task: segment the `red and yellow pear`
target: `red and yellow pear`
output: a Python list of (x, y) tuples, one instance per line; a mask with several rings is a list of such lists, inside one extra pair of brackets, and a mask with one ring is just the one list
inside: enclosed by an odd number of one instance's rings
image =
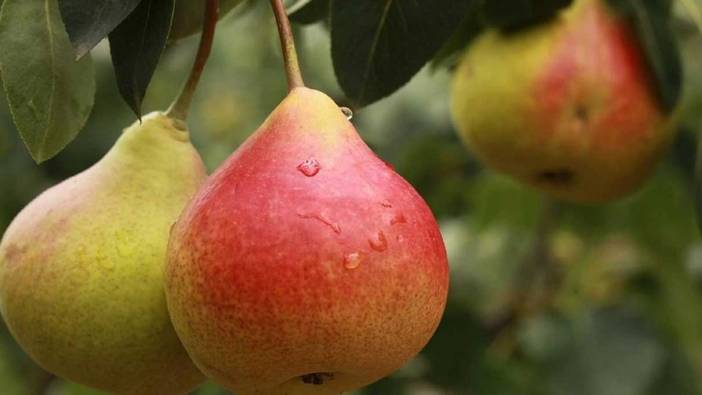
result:
[[(447, 257), (439, 229), (431, 211), (414, 189), (370, 150), (337, 104), (324, 93), (303, 87), (300, 79), (265, 122), (209, 179), (181, 215), (171, 234), (166, 277), (166, 291), (169, 310), (177, 333), (196, 364), (208, 377), (241, 395), (336, 394), (357, 389), (392, 373), (414, 357), (428, 342), (440, 322), (445, 307), (448, 284)], [(284, 21), (282, 2), (275, 1), (278, 19)]]
[(536, 26), (514, 31), (488, 30), (469, 47), (456, 71), (453, 87), (452, 112), (459, 133), (478, 158), (492, 168), (561, 199), (585, 203), (605, 202), (630, 194), (650, 176), (674, 133), (671, 118), (661, 109), (648, 66), (638, 40), (629, 23), (600, 0), (575, 0), (573, 4), (554, 19)]

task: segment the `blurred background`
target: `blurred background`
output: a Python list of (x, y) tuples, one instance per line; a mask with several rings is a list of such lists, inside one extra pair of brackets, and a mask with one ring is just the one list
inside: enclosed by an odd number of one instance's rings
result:
[[(422, 354), (394, 375), (357, 393), (385, 395), (689, 395), (702, 393), (702, 242), (695, 223), (692, 189), (697, 133), (702, 127), (702, 39), (693, 24), (680, 19), (678, 29), (687, 69), (679, 137), (653, 179), (638, 193), (622, 201), (598, 207), (557, 204), (480, 166), (459, 142), (451, 124), (448, 108), (451, 74), (446, 70), (425, 70), (399, 93), (355, 114), (353, 121), (368, 144), (421, 192), (438, 217), (450, 257), (452, 281), (448, 308), (439, 330)], [(219, 165), (265, 118), (285, 94), (286, 88), (274, 25), (265, 1), (252, 7), (241, 7), (220, 24), (213, 56), (196, 97), (190, 121), (192, 137), (211, 171)], [(67, 150), (39, 167), (32, 162), (11, 122), (6, 104), (0, 100), (0, 234), (23, 206), (48, 187), (95, 164), (134, 118), (117, 93), (106, 44), (92, 53), (97, 66), (98, 89), (95, 108), (87, 126)], [(0, 323), (0, 395), (85, 395), (98, 393), (50, 376), (32, 363)], [(343, 97), (334, 78), (329, 51), (329, 37), (321, 25), (296, 30), (301, 59), (308, 86), (327, 91), (343, 105)], [(194, 56), (198, 38), (189, 38), (169, 47), (147, 95), (146, 110), (165, 109), (177, 93)], [(214, 384), (207, 384), (196, 393), (202, 395), (227, 394)]]

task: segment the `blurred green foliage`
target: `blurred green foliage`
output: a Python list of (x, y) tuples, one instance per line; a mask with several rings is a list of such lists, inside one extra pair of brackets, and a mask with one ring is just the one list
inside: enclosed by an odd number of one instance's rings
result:
[[(452, 284), (448, 309), (438, 332), (423, 353), (395, 375), (359, 392), (368, 395), (692, 395), (702, 393), (702, 245), (694, 220), (691, 192), (696, 135), (702, 123), (702, 38), (689, 22), (681, 20), (679, 28), (687, 71), (680, 137), (654, 178), (637, 194), (620, 202), (597, 207), (557, 204), (481, 167), (461, 145), (452, 129), (448, 108), (450, 73), (424, 71), (399, 93), (356, 114), (354, 120), (364, 138), (382, 158), (394, 165), (424, 196), (440, 220), (450, 257)], [(241, 10), (221, 23), (213, 58), (202, 81), (190, 122), (193, 139), (210, 169), (214, 169), (258, 126), (284, 95), (286, 88), (271, 18), (263, 1), (243, 14)], [(42, 190), (90, 166), (106, 152), (124, 127), (134, 121), (129, 109), (120, 101), (105, 46), (94, 51), (97, 68), (98, 93), (94, 113), (80, 137), (56, 158), (36, 167), (12, 127), (5, 103), (0, 103), (0, 231), (6, 227), (17, 212)], [(4, 395), (87, 395), (95, 392), (50, 376), (32, 363), (3, 327), (0, 331), (0, 392)], [(328, 36), (321, 25), (297, 30), (307, 85), (327, 91), (344, 104), (331, 67)], [(177, 92), (195, 51), (196, 37), (169, 47), (147, 97), (145, 109), (165, 109)], [(196, 393), (203, 395), (226, 394), (214, 384), (207, 384)]]

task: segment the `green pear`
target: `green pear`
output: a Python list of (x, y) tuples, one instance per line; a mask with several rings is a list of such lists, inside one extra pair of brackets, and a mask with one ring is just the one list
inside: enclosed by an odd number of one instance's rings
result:
[[(205, 7), (205, 0), (176, 0), (175, 8), (171, 30), (169, 36), (169, 41), (176, 41), (200, 32), (202, 25)], [(220, 0), (220, 10), (219, 12), (220, 18), (226, 15), (235, 7), (240, 4), (244, 0)]]
[(455, 73), (452, 109), (454, 121), (461, 136), (479, 159), (496, 170), (561, 199), (587, 203), (604, 202), (630, 194), (650, 176), (674, 134), (672, 118), (661, 109), (647, 64), (637, 37), (625, 19), (615, 13), (601, 0), (576, 0), (571, 7), (551, 21), (529, 28), (511, 32), (488, 30), (470, 46)]
[(205, 380), (193, 364), (176, 336), (168, 315), (163, 286), (163, 275), (169, 230), (184, 206), (206, 178), (203, 163), (191, 143), (183, 122), (174, 120), (161, 113), (151, 113), (124, 131), (112, 149), (94, 166), (46, 191), (29, 204), (13, 221), (0, 243), (0, 310), (12, 334), (25, 351), (43, 368), (66, 379), (101, 390), (119, 394), (185, 394)]

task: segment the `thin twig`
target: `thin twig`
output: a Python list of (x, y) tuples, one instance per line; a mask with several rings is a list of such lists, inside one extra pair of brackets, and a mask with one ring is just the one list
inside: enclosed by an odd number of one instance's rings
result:
[(560, 281), (550, 246), (550, 239), (558, 224), (562, 211), (562, 207), (560, 203), (548, 198), (544, 198), (541, 216), (534, 232), (534, 237), (531, 248), (520, 263), (514, 279), (507, 311), (489, 325), (489, 331), (497, 335), (508, 328), (523, 315), (542, 307), (545, 303), (549, 303), (552, 292), (545, 288), (555, 289)]
[(216, 26), (219, 16), (219, 0), (206, 0), (202, 31), (198, 51), (188, 79), (185, 84), (180, 94), (176, 100), (167, 111), (167, 115), (172, 118), (186, 121), (194, 93), (200, 80), (202, 73), (210, 55), (213, 44)]

